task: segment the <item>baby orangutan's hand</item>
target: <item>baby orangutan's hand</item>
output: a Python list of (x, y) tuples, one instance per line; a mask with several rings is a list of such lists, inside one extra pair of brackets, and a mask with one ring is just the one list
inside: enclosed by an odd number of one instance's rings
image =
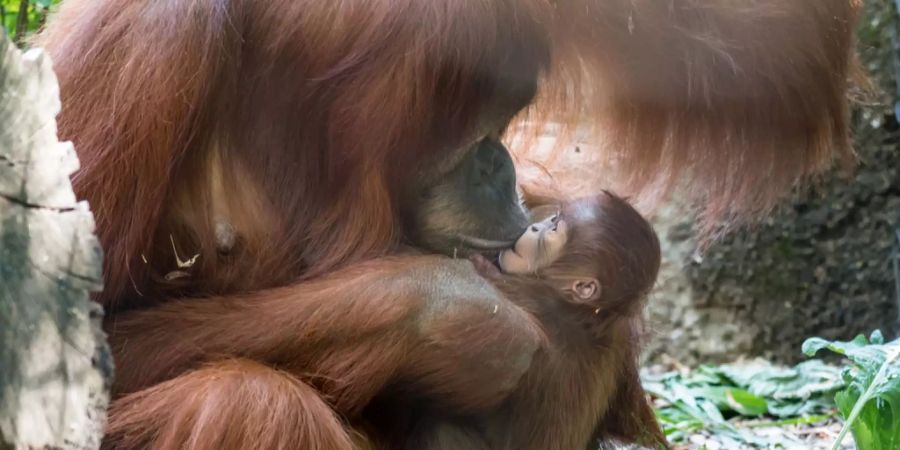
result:
[(477, 253), (470, 256), (469, 258), (475, 267), (476, 271), (482, 276), (489, 279), (499, 278), (501, 274), (500, 269), (493, 263), (482, 255)]

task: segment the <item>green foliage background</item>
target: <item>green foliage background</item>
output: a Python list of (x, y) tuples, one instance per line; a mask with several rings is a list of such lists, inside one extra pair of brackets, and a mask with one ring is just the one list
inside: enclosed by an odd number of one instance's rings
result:
[[(0, 0), (0, 23), (10, 37), (14, 39), (17, 43), (21, 43), (23, 38), (29, 33), (33, 32), (40, 28), (44, 22), (50, 10), (54, 5), (58, 4), (61, 0)], [(25, 10), (24, 20), (20, 21), (20, 10)]]

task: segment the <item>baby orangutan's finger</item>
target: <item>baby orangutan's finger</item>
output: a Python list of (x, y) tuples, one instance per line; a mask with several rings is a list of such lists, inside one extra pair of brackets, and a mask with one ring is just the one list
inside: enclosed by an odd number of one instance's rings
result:
[(469, 258), (479, 274), (486, 278), (498, 278), (501, 274), (501, 273), (498, 267), (484, 256), (476, 253), (470, 256)]

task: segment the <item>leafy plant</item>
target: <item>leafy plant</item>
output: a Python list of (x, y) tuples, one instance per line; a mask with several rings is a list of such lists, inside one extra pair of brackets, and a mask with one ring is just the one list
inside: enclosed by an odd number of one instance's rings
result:
[[(671, 442), (680, 442), (703, 430), (715, 435), (717, 439), (734, 444), (728, 448), (745, 448), (749, 445), (768, 448), (783, 447), (803, 448), (799, 442), (788, 442), (789, 436), (770, 437), (754, 433), (754, 427), (789, 425), (819, 422), (830, 418), (834, 412), (833, 394), (845, 386), (840, 369), (825, 364), (818, 360), (807, 361), (792, 368), (777, 367), (760, 359), (746, 362), (717, 366), (702, 366), (689, 373), (670, 372), (659, 375), (644, 375), (643, 383), (646, 390), (663, 403), (655, 412)], [(748, 419), (775, 418), (761, 423), (749, 424)]]
[(62, 0), (0, 0), (0, 26), (5, 29), (9, 36), (19, 43), (21, 43), (24, 37), (29, 33), (35, 31), (41, 27), (46, 19), (52, 7)]
[(900, 448), (900, 363), (897, 358), (900, 354), (900, 338), (886, 344), (882, 335), (877, 329), (868, 340), (861, 334), (850, 342), (830, 341), (819, 338), (811, 338), (804, 342), (802, 351), (809, 356), (814, 356), (819, 350), (826, 349), (845, 356), (851, 360), (854, 365), (842, 371), (842, 377), (847, 385), (845, 389), (835, 395), (835, 401), (841, 414), (845, 419), (845, 424), (834, 444), (835, 449), (839, 447), (848, 430), (851, 430), (859, 450), (892, 450)]

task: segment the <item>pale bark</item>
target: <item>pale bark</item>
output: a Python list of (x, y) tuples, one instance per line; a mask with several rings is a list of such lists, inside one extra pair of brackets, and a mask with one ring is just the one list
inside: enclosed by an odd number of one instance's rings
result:
[(69, 178), (79, 165), (71, 143), (58, 143), (55, 119), (60, 107), (57, 81), (47, 57), (36, 49), (23, 55), (0, 33), (0, 448), (98, 448), (104, 422), (112, 365), (105, 338), (100, 326), (101, 308), (89, 300), (89, 292), (101, 289), (101, 250), (94, 233), (94, 221), (86, 203), (76, 201)]

